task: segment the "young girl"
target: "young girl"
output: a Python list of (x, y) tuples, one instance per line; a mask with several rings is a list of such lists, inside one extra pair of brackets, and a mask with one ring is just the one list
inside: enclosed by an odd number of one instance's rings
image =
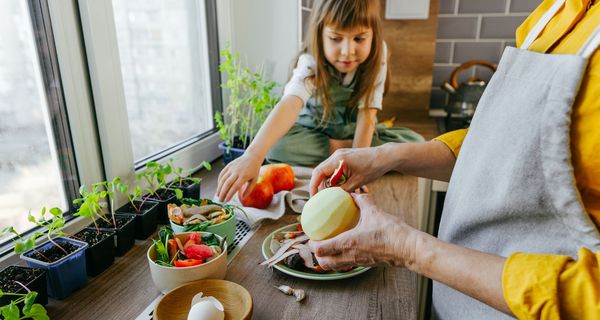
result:
[(410, 142), (423, 140), (421, 136), (406, 128), (387, 128), (382, 125), (376, 125), (376, 114), (382, 107), (382, 101), (388, 70), (386, 62), (387, 50), (382, 36), (379, 1), (369, 0), (322, 0), (316, 2), (311, 18), (308, 36), (301, 51), (292, 76), (285, 88), (281, 101), (272, 111), (255, 138), (242, 156), (227, 165), (220, 174), (216, 193), (221, 201), (229, 201), (238, 190), (248, 182), (251, 188), (258, 177), (259, 169), (265, 158), (270, 162), (280, 162), (303, 166), (313, 166), (324, 160), (334, 151), (340, 148), (352, 147), (357, 148), (381, 145), (386, 142)]

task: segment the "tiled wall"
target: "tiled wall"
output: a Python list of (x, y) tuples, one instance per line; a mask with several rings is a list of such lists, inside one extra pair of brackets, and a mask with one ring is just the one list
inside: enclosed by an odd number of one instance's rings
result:
[[(476, 59), (487, 60), (497, 64), (505, 46), (514, 46), (515, 30), (524, 20), (539, 4), (542, 0), (440, 0), (438, 19), (438, 25), (435, 57), (433, 71), (433, 78), (430, 108), (443, 108), (447, 101), (447, 95), (440, 87), (444, 80), (449, 80), (450, 75), (455, 68), (465, 61)], [(490, 79), (491, 73), (486, 67), (476, 67), (461, 73), (459, 82), (463, 81), (473, 75), (486, 80)]]

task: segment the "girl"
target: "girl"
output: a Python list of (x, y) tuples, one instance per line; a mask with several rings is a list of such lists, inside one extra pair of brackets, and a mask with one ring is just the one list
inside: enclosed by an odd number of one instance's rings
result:
[(266, 157), (269, 162), (284, 162), (294, 165), (313, 166), (324, 160), (334, 151), (340, 148), (351, 147), (357, 148), (381, 145), (386, 142), (406, 142), (421, 141), (422, 137), (409, 129), (401, 128), (387, 128), (382, 125), (376, 126), (376, 115), (381, 106), (388, 70), (386, 63), (387, 51), (382, 36), (379, 1), (367, 0), (322, 0), (316, 2), (311, 17), (309, 32), (304, 47), (301, 51), (291, 78), (285, 87), (282, 100), (273, 110), (244, 154), (226, 166), (220, 174), (216, 193), (221, 201), (229, 201), (242, 186), (249, 182), (247, 190), (251, 190), (256, 180), (261, 165)]

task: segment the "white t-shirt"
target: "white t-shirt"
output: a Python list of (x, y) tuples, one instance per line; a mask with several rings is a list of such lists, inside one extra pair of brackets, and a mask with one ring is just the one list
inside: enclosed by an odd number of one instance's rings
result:
[[(305, 104), (315, 91), (315, 87), (312, 81), (304, 79), (315, 74), (316, 66), (316, 62), (313, 56), (309, 54), (302, 54), (299, 58), (296, 68), (294, 70), (291, 78), (284, 88), (283, 96), (293, 95), (299, 97)], [(385, 83), (387, 74), (387, 48), (384, 42), (383, 49), (383, 54), (382, 65), (376, 79), (376, 85), (369, 107), (381, 110)], [(354, 78), (356, 70), (346, 73), (342, 81), (342, 85), (346, 86), (350, 84)], [(364, 108), (364, 97), (359, 101), (358, 108)]]

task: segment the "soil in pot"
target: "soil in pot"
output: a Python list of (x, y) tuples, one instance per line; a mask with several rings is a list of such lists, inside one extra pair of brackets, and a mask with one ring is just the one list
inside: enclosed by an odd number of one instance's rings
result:
[(148, 194), (144, 197), (152, 201), (158, 202), (158, 211), (157, 220), (159, 224), (167, 224), (169, 223), (167, 211), (167, 203), (174, 203), (179, 204), (179, 200), (176, 199), (175, 191), (168, 189), (159, 189), (152, 195)]
[(79, 247), (73, 244), (64, 242), (59, 244), (65, 251), (61, 250), (60, 248), (53, 244), (49, 249), (41, 250), (34, 250), (31, 254), (27, 255), (30, 257), (46, 263), (51, 263), (57, 261), (66, 256), (76, 251)]
[(155, 232), (157, 225), (158, 203), (153, 201), (144, 201), (134, 200), (135, 207), (129, 202), (115, 211), (118, 213), (135, 214), (135, 239), (143, 240), (147, 238)]
[(110, 266), (114, 262), (115, 252), (114, 236), (115, 232), (113, 231), (102, 230), (98, 231), (95, 229), (87, 228), (70, 237), (88, 243), (88, 247), (85, 252), (86, 260), (86, 271), (89, 276), (94, 276), (99, 274)]
[[(121, 256), (127, 252), (134, 244), (135, 240), (135, 224), (133, 221), (136, 216), (132, 214), (116, 214), (114, 218), (117, 226), (115, 227), (113, 224), (113, 220), (112, 216), (108, 216), (108, 221), (102, 220), (97, 221), (97, 224), (100, 229), (104, 229), (113, 230), (116, 232), (115, 236), (116, 248), (115, 246), (117, 256)], [(93, 223), (88, 227), (93, 228)]]
[[(38, 293), (35, 303), (46, 305), (48, 301), (46, 279), (45, 274), (45, 270), (36, 268), (32, 268), (17, 266), (9, 266), (0, 272), (0, 290), (5, 293), (26, 293), (26, 291), (19, 283), (25, 285), (30, 291), (34, 291)], [(10, 303), (12, 296), (2, 296), (0, 299), (0, 305), (6, 305)]]

